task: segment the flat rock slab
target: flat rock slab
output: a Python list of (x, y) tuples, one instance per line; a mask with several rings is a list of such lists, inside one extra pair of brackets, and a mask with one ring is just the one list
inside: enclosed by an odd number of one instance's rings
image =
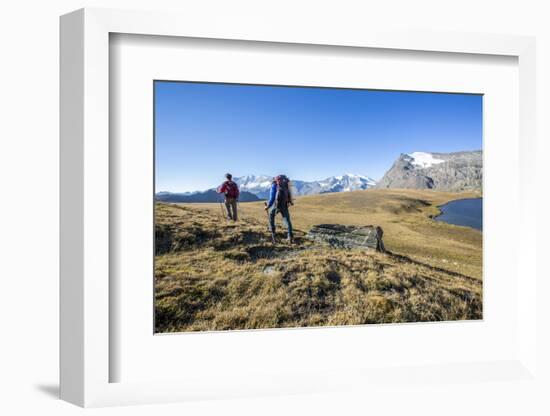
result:
[(308, 239), (328, 245), (332, 247), (350, 249), (354, 248), (367, 249), (383, 252), (385, 249), (382, 239), (383, 231), (381, 227), (377, 226), (349, 226), (337, 224), (321, 224), (314, 225), (306, 235)]

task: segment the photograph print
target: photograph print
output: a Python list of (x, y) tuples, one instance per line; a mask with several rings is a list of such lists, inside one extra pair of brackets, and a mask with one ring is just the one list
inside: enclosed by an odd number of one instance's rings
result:
[(167, 333), (470, 320), (483, 319), (482, 308), (483, 95), (470, 94), (216, 83), (154, 81), (155, 206), (154, 211), (154, 311), (155, 333)]

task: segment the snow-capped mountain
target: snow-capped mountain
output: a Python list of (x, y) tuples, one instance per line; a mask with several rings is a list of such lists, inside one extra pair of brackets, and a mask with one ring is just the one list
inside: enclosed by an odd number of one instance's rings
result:
[(320, 183), (323, 189), (323, 192), (346, 192), (358, 190), (362, 190), (376, 185), (376, 181), (372, 178), (360, 175), (352, 174), (349, 173), (344, 175), (328, 178)]
[[(366, 176), (351, 174), (346, 174), (341, 176), (335, 176), (317, 181), (309, 181), (295, 180), (291, 178), (292, 191), (295, 196), (335, 192), (344, 192), (358, 190), (363, 190), (373, 186), (377, 183), (373, 179)], [(263, 199), (268, 198), (272, 177), (267, 175), (247, 175), (235, 179), (241, 190), (250, 192)]]
[(247, 175), (245, 176), (234, 178), (234, 180), (238, 185), (241, 192), (246, 191), (254, 194), (260, 198), (267, 198), (269, 193), (270, 186), (272, 181), (272, 176), (264, 175)]
[[(346, 174), (341, 176), (336, 176), (317, 181), (304, 181), (291, 179), (292, 192), (294, 196), (308, 195), (335, 192), (344, 192), (358, 190), (363, 190), (375, 186), (376, 182), (371, 178), (364, 176), (352, 174)], [(240, 177), (233, 178), (239, 186), (241, 193), (239, 198), (241, 202), (255, 201), (261, 199), (268, 199), (273, 177), (268, 175), (247, 175)], [(179, 193), (163, 192), (156, 193), (156, 199), (160, 201), (171, 202), (218, 202), (221, 198), (214, 188), (203, 191), (199, 191)]]
[(433, 154), (424, 152), (414, 152), (409, 154), (403, 155), (413, 166), (421, 168), (425, 168), (430, 167), (437, 164), (444, 163), (446, 160), (436, 158)]
[(366, 189), (375, 185), (376, 183), (373, 179), (365, 176), (353, 174), (343, 174), (345, 175), (329, 177), (323, 180), (310, 182), (298, 181), (293, 181), (293, 189), (296, 195), (305, 195), (336, 192), (345, 192)]
[(398, 188), (431, 189), (450, 191), (481, 190), (483, 177), (482, 151), (465, 151), (450, 153), (438, 153), (416, 152), (400, 155), (391, 167), (377, 184), (377, 188)]

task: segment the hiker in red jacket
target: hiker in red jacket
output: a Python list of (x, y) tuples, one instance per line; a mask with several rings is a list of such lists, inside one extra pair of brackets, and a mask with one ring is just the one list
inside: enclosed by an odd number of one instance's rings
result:
[(239, 189), (237, 184), (232, 181), (232, 176), (229, 172), (225, 176), (227, 180), (220, 185), (217, 190), (218, 193), (224, 194), (225, 198), (225, 204), (227, 212), (227, 216), (228, 220), (237, 221), (238, 217), (237, 212), (237, 203), (239, 195)]

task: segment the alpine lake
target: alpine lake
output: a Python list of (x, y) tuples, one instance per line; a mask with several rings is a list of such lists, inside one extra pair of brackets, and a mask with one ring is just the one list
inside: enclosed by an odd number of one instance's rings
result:
[(483, 198), (468, 198), (451, 201), (440, 206), (441, 214), (434, 218), (435, 220), (444, 222), (455, 225), (471, 227), (482, 231), (483, 215)]

